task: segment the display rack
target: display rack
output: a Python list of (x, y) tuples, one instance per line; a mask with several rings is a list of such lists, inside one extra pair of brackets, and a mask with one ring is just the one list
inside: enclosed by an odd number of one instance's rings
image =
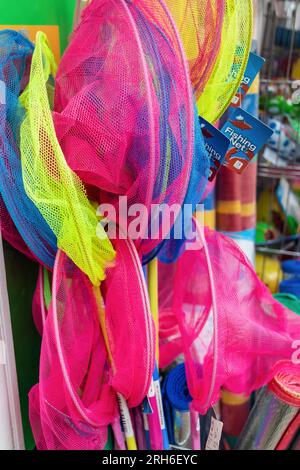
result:
[[(266, 60), (261, 79), (261, 93), (271, 97), (271, 91), (275, 88), (287, 99), (291, 99), (295, 90), (292, 70), (295, 57), (299, 57), (299, 29), (300, 1), (277, 1), (265, 2), (263, 32), (261, 54)], [(279, 150), (281, 143), (281, 136), (279, 137), (275, 161), (267, 163), (264, 157), (264, 149), (258, 157), (258, 196), (267, 190), (270, 194), (268, 213), (265, 222), (271, 226), (276, 204), (276, 189), (281, 178), (285, 179), (290, 183), (300, 180), (300, 159), (299, 144), (297, 151), (284, 166), (280, 166)], [(275, 256), (279, 261), (292, 257), (296, 258), (300, 257), (300, 237), (285, 237), (288, 233), (288, 214), (291, 201), (291, 189), (290, 184), (286, 198), (286, 212), (282, 214), (283, 218), (282, 236), (267, 243), (263, 246), (257, 246), (255, 250), (263, 256), (261, 277), (266, 280), (268, 267), (267, 258)], [(264, 108), (262, 112), (262, 119), (266, 120), (270, 117), (267, 107), (268, 99), (266, 99)], [(278, 288), (281, 274), (280, 263), (277, 263), (277, 288)], [(282, 123), (287, 119), (283, 114), (275, 117)], [(283, 33), (283, 42), (279, 36), (281, 29)], [(299, 131), (300, 129), (300, 118), (299, 120)], [(285, 67), (281, 67), (284, 62)]]

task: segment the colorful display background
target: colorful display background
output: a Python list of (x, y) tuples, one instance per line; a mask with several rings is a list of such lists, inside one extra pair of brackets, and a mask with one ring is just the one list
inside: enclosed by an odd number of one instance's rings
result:
[(28, 0), (11, 0), (4, 2), (5, 6), (1, 4), (0, 19), (0, 25), (56, 25), (59, 27), (60, 37), (60, 48), (61, 52), (64, 50), (68, 42), (68, 37), (72, 30), (74, 10), (75, 8), (75, 0), (40, 0), (36, 1)]
[(50, 45), (55, 57), (56, 62), (58, 63), (61, 55), (59, 27), (56, 25), (25, 25), (0, 25), (0, 29), (12, 29), (24, 32), (29, 39), (33, 42), (35, 41), (36, 35), (38, 31), (43, 31), (47, 36)]

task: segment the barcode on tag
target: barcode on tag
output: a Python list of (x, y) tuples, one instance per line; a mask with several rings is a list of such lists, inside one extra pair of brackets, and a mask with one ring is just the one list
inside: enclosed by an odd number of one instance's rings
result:
[(117, 397), (119, 405), (122, 424), (124, 429), (124, 433), (126, 437), (130, 437), (134, 435), (132, 426), (131, 419), (127, 403), (123, 396), (117, 393)]
[(164, 416), (163, 405), (162, 401), (160, 385), (159, 381), (154, 381), (155, 390), (155, 394), (157, 402), (159, 416), (161, 429), (165, 429), (165, 423)]
[(220, 421), (212, 417), (211, 422), (210, 430), (205, 449), (208, 450), (219, 450), (223, 427), (223, 422)]

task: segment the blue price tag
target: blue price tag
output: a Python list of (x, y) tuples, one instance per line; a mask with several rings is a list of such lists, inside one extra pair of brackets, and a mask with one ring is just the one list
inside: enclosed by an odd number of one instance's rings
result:
[(211, 124), (201, 117), (199, 119), (200, 125), (204, 139), (206, 151), (210, 159), (210, 172), (209, 181), (213, 181), (222, 164), (224, 160), (230, 144), (230, 140), (223, 134)]
[(244, 99), (255, 79), (256, 78), (265, 62), (265, 59), (260, 56), (256, 54), (251, 52), (249, 58), (247, 66), (244, 74), (243, 79), (237, 93), (233, 99), (229, 109), (234, 108), (240, 107)]
[(238, 107), (230, 116), (220, 131), (230, 140), (230, 147), (226, 155), (224, 165), (233, 171), (241, 174), (245, 169), (249, 163), (269, 139), (273, 133), (272, 129), (250, 114)]

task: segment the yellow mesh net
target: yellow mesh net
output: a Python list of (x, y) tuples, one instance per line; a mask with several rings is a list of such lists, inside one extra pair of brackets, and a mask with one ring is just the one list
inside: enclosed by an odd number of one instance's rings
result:
[(185, 50), (190, 69), (190, 74), (192, 83), (196, 98), (198, 98), (208, 80), (219, 51), (223, 18), (223, 12), (225, 0), (165, 0), (176, 24)]
[(226, 110), (237, 91), (242, 80), (249, 56), (251, 44), (253, 20), (252, 0), (226, 0), (220, 50), (211, 74), (206, 86), (197, 103), (199, 114), (211, 123), (215, 123), (222, 115)]
[(24, 187), (29, 197), (36, 206), (57, 237), (58, 247), (66, 253), (81, 270), (87, 274), (94, 285), (98, 285), (105, 276), (105, 267), (111, 263), (115, 254), (112, 246), (103, 228), (99, 225), (97, 230), (98, 221), (95, 209), (88, 199), (83, 184), (76, 174), (68, 167), (56, 136), (49, 101), (53, 99), (54, 78), (56, 71), (56, 64), (44, 33), (38, 32), (36, 38), (36, 44), (32, 59), (30, 78), (28, 86), (20, 98), (22, 104), (27, 112), (21, 127), (21, 157)]

